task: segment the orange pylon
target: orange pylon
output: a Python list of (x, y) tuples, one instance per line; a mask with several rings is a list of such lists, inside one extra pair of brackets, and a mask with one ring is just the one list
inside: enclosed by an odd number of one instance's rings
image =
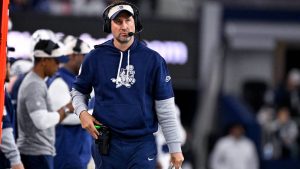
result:
[(9, 9), (8, 11), (9, 0), (2, 0), (1, 9), (2, 7), (1, 18), (1, 28), (0, 47), (0, 122), (1, 126), (0, 133), (0, 141), (1, 143), (2, 133), (2, 123), (4, 104), (4, 85), (6, 69), (6, 56), (7, 52), (6, 49), (7, 39), (8, 25)]

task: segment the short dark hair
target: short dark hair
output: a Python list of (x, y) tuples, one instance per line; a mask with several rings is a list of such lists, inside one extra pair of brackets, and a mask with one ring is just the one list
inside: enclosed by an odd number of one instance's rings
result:
[(243, 128), (245, 131), (246, 133), (246, 129), (245, 124), (242, 123), (244, 122), (236, 121), (232, 121), (234, 122), (229, 122), (225, 127), (225, 133), (228, 134), (229, 134), (232, 129), (238, 126), (239, 127)]

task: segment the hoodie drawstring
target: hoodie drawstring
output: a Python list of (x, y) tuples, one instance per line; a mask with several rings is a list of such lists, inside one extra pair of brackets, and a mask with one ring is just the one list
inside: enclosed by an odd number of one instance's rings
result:
[(130, 50), (128, 50), (127, 63), (126, 71), (127, 69), (126, 79), (127, 83), (129, 80), (129, 76), (130, 62)]
[(120, 71), (122, 63), (123, 57), (123, 52), (120, 52), (121, 55), (120, 56), (119, 64), (118, 69), (116, 80), (116, 81), (117, 86), (119, 82), (120, 83), (121, 78), (120, 75)]
[(128, 50), (127, 63), (126, 69), (127, 73), (126, 71), (126, 76), (125, 78), (124, 76), (122, 80), (121, 74), (122, 73), (124, 75), (121, 71), (122, 62), (123, 58), (123, 52), (120, 51), (120, 57), (118, 69), (117, 75), (116, 79), (112, 79), (113, 82), (116, 83), (116, 88), (121, 87), (119, 86), (125, 85), (126, 87), (130, 86), (129, 82), (129, 78), (130, 64), (130, 50)]

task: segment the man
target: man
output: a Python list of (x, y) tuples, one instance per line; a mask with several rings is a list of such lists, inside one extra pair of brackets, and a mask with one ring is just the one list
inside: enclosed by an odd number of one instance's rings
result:
[(245, 129), (241, 123), (237, 122), (238, 123), (233, 123), (228, 127), (229, 131), (228, 135), (218, 140), (212, 152), (210, 162), (210, 167), (213, 169), (259, 169), (259, 164), (258, 157), (254, 143), (251, 140), (244, 136)]
[[(17, 109), (17, 100), (18, 96), (19, 88), (23, 80), (29, 71), (32, 69), (33, 65), (33, 55), (34, 47), (39, 40), (55, 40), (55, 42), (57, 41), (56, 38), (55, 34), (53, 31), (46, 29), (38, 29), (32, 34), (31, 39), (31, 50), (32, 56), (30, 56), (30, 59), (26, 60), (18, 60), (14, 62), (11, 66), (11, 73), (13, 80), (14, 78), (13, 82), (10, 83), (11, 89), (11, 91), (10, 91), (12, 103), (16, 111)], [(18, 133), (16, 131), (16, 137), (18, 137)]]
[[(91, 158), (91, 150), (92, 138), (85, 130), (81, 128), (80, 121), (76, 114), (70, 114), (60, 124), (56, 126), (56, 139), (55, 146), (57, 154), (54, 159), (54, 169), (86, 169), (89, 161)], [(73, 83), (78, 73), (84, 57), (84, 55), (90, 52), (90, 47), (86, 43), (81, 40), (69, 35), (64, 38), (63, 42), (67, 49), (66, 53), (68, 54), (69, 60), (68, 62), (64, 64), (52, 78), (48, 80), (49, 89), (48, 90), (51, 102), (54, 110), (59, 108), (71, 101), (70, 91)]]
[[(153, 133), (157, 131), (159, 121), (171, 154), (171, 163), (178, 169), (180, 168), (184, 159), (181, 150), (180, 138), (176, 118), (174, 96), (170, 78), (166, 63), (162, 57), (156, 52), (148, 48), (142, 43), (137, 40), (133, 35), (142, 31), (142, 26), (139, 19), (139, 10), (133, 5), (123, 1), (114, 3), (106, 8), (103, 14), (104, 24), (104, 31), (113, 34), (113, 39), (99, 45), (85, 57), (81, 71), (75, 82), (72, 92), (72, 102), (75, 109), (75, 113), (79, 115), (82, 125), (99, 143), (94, 150), (95, 154), (94, 158), (97, 169), (127, 168), (138, 169), (155, 169), (157, 150)], [(86, 102), (93, 87), (95, 94), (95, 103), (93, 116), (88, 113)], [(94, 125), (100, 123), (108, 128), (108, 132), (105, 127), (101, 128), (106, 131), (98, 132)], [(106, 143), (104, 132), (108, 134), (109, 146), (100, 142)], [(108, 146), (108, 152), (105, 151)]]
[(73, 108), (70, 103), (63, 106), (56, 111), (51, 110), (50, 102), (46, 84), (44, 80), (45, 78), (53, 75), (58, 70), (59, 62), (65, 62), (68, 60), (60, 56), (62, 55), (60, 46), (51, 40), (39, 40), (34, 48), (34, 64), (33, 68), (25, 77), (20, 86), (18, 98), (17, 116), (19, 136), (17, 142), (20, 151), (23, 164), (26, 169), (53, 169), (53, 157), (55, 154), (54, 142), (55, 138), (55, 125), (63, 120), (69, 112), (73, 111)]
[[(3, 111), (3, 115), (2, 136), (2, 140), (0, 146), (0, 168), (5, 168), (20, 169), (24, 169), (24, 167), (21, 161), (21, 159), (20, 154), (15, 142), (14, 133), (15, 128), (14, 127), (15, 111), (12, 105), (9, 95), (5, 89), (5, 103)], [(10, 66), (10, 65), (7, 58), (6, 73), (5, 82), (9, 82)]]
[(298, 147), (298, 143), (297, 141), (299, 136), (299, 132), (297, 124), (295, 120), (291, 116), (290, 109), (287, 107), (279, 107), (276, 111), (276, 118), (269, 125), (269, 131), (272, 139), (272, 143), (278, 143), (273, 145), (274, 148), (273, 159), (295, 159), (299, 158), (299, 153), (297, 147)]

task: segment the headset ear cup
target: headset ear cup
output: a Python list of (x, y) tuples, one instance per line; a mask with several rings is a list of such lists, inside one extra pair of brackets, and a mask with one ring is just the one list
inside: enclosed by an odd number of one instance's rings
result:
[(109, 9), (112, 7), (108, 6), (104, 11), (102, 16), (104, 24), (103, 22), (103, 31), (107, 33), (111, 33), (110, 24), (110, 18), (109, 20), (108, 15)]
[(138, 33), (142, 31), (143, 30), (143, 26), (142, 26), (139, 15), (139, 11), (137, 7), (135, 5), (131, 4), (131, 6), (134, 10), (135, 14), (134, 16), (135, 24), (136, 33), (137, 31)]
[(111, 29), (110, 20), (108, 19), (104, 19), (103, 30), (103, 31), (107, 33), (111, 33)]
[(143, 29), (143, 27), (139, 18), (138, 16), (136, 19), (136, 32), (141, 32)]

